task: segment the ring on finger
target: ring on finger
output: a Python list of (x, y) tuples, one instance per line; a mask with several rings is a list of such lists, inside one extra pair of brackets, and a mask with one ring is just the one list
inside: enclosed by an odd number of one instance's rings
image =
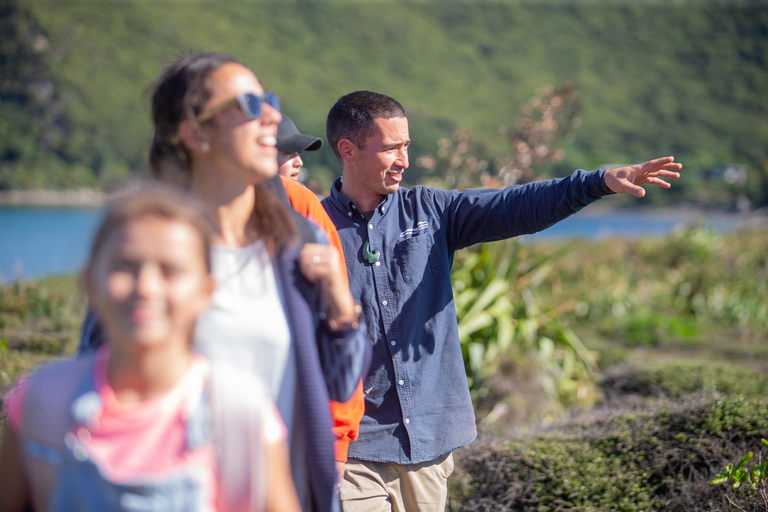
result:
[(321, 257), (318, 255), (314, 255), (312, 258), (312, 263), (315, 264), (320, 264), (322, 261)]

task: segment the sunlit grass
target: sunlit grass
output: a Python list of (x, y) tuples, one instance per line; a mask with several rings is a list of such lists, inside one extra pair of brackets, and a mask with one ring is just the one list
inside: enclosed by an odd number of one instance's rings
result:
[(73, 353), (76, 349), (85, 308), (85, 304), (78, 286), (77, 276), (65, 276), (45, 279), (37, 282), (18, 282), (10, 284), (0, 285), (0, 394), (4, 393), (15, 380), (41, 362), (56, 356)]

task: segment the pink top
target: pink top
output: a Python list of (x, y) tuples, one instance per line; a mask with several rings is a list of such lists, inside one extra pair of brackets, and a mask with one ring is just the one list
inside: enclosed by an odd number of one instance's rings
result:
[[(73, 432), (107, 477), (117, 482), (125, 482), (157, 477), (191, 464), (204, 469), (204, 495), (208, 497), (209, 510), (214, 510), (218, 491), (215, 453), (210, 444), (189, 452), (186, 448), (186, 432), (185, 421), (191, 400), (199, 400), (210, 373), (209, 363), (201, 356), (195, 355), (190, 368), (174, 386), (156, 397), (137, 403), (126, 404), (119, 402), (107, 380), (107, 365), (111, 353), (107, 347), (101, 347), (96, 355), (94, 383), (104, 405), (93, 426), (87, 429), (82, 427)], [(25, 379), (7, 395), (5, 402), (11, 427), (18, 432), (23, 422), (24, 401), (29, 388), (29, 381)], [(275, 444), (285, 439), (285, 429), (274, 407), (264, 419), (265, 444)]]

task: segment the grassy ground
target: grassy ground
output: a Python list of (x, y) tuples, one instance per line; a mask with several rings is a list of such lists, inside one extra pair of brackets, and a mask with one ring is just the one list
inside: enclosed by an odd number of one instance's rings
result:
[[(20, 282), (9, 285), (0, 285), (0, 396), (10, 388), (13, 382), (36, 365), (51, 358), (75, 352), (78, 343), (81, 323), (85, 313), (85, 303), (80, 292), (76, 276), (66, 276), (46, 279), (36, 282)], [(0, 424), (3, 421), (0, 413)]]

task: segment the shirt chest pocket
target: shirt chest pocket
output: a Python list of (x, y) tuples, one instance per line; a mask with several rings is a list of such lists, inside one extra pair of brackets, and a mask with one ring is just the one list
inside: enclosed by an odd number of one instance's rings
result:
[(405, 283), (420, 283), (427, 273), (431, 272), (430, 257), (434, 241), (430, 234), (426, 232), (401, 241), (396, 244), (394, 253), (396, 262)]

